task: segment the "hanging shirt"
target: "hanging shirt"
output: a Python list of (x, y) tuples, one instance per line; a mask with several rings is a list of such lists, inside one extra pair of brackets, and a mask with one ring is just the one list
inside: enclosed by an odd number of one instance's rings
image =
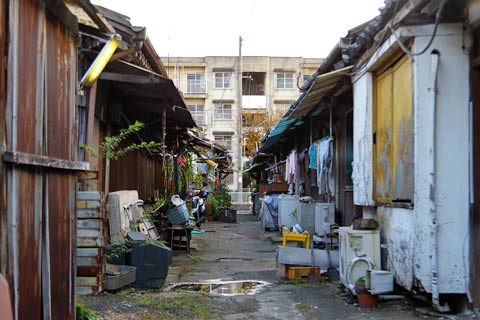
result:
[(318, 143), (317, 162), (317, 185), (319, 189), (319, 194), (323, 194), (327, 190), (328, 186), (328, 180), (331, 170), (332, 156), (333, 150), (332, 141), (331, 137), (326, 139), (322, 140)]

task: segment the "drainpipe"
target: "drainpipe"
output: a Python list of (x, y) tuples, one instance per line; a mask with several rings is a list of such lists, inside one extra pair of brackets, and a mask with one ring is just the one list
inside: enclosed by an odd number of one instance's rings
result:
[(439, 311), (444, 312), (449, 311), (448, 305), (440, 306), (439, 300), (438, 281), (438, 225), (435, 196), (436, 179), (436, 124), (437, 94), (438, 88), (437, 83), (440, 52), (436, 49), (431, 52), (431, 78), (432, 82), (430, 90), (432, 104), (429, 114), (431, 129), (430, 144), (429, 167), (430, 171), (428, 176), (430, 189), (429, 193), (430, 221), (430, 237), (431, 243), (430, 247), (431, 257), (431, 280), (432, 302), (434, 308)]

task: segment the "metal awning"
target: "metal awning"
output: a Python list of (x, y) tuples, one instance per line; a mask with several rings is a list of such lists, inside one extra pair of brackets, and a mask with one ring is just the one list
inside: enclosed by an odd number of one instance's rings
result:
[[(166, 109), (167, 123), (168, 127), (176, 126), (184, 128), (191, 128), (196, 126), (191, 114), (179, 93), (172, 80), (151, 71), (121, 60), (117, 60), (108, 64), (106, 70), (100, 75), (100, 80), (113, 82), (113, 86), (116, 90), (118, 94), (125, 103), (125, 108), (143, 109), (156, 118), (162, 118), (163, 109)], [(156, 119), (145, 119), (146, 122)]]
[(307, 93), (292, 112), (287, 117), (289, 120), (300, 119), (307, 114), (315, 109), (323, 99), (325, 97), (329, 95), (338, 96), (352, 87), (350, 81), (344, 81), (344, 79), (349, 79), (350, 77), (348, 73), (352, 69), (352, 65), (344, 68), (327, 73), (317, 76)]

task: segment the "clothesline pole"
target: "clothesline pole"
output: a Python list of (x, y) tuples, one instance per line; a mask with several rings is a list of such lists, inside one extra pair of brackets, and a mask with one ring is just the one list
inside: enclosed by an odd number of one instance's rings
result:
[(329, 120), (329, 124), (330, 138), (332, 138), (332, 134), (333, 120), (332, 106), (333, 104), (333, 97), (331, 97), (331, 100), (329, 106), (329, 115), (330, 119)]

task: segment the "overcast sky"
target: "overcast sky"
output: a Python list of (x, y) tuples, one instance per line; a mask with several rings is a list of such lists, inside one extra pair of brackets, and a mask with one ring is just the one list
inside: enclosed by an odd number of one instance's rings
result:
[(231, 56), (238, 55), (238, 37), (243, 36), (242, 54), (246, 56), (275, 56), (326, 57), (341, 36), (345, 36), (348, 30), (378, 15), (378, 9), (384, 6), (384, 0), (207, 0), (90, 0), (94, 4), (98, 4), (130, 17), (132, 24), (147, 27), (147, 34), (160, 56)]

